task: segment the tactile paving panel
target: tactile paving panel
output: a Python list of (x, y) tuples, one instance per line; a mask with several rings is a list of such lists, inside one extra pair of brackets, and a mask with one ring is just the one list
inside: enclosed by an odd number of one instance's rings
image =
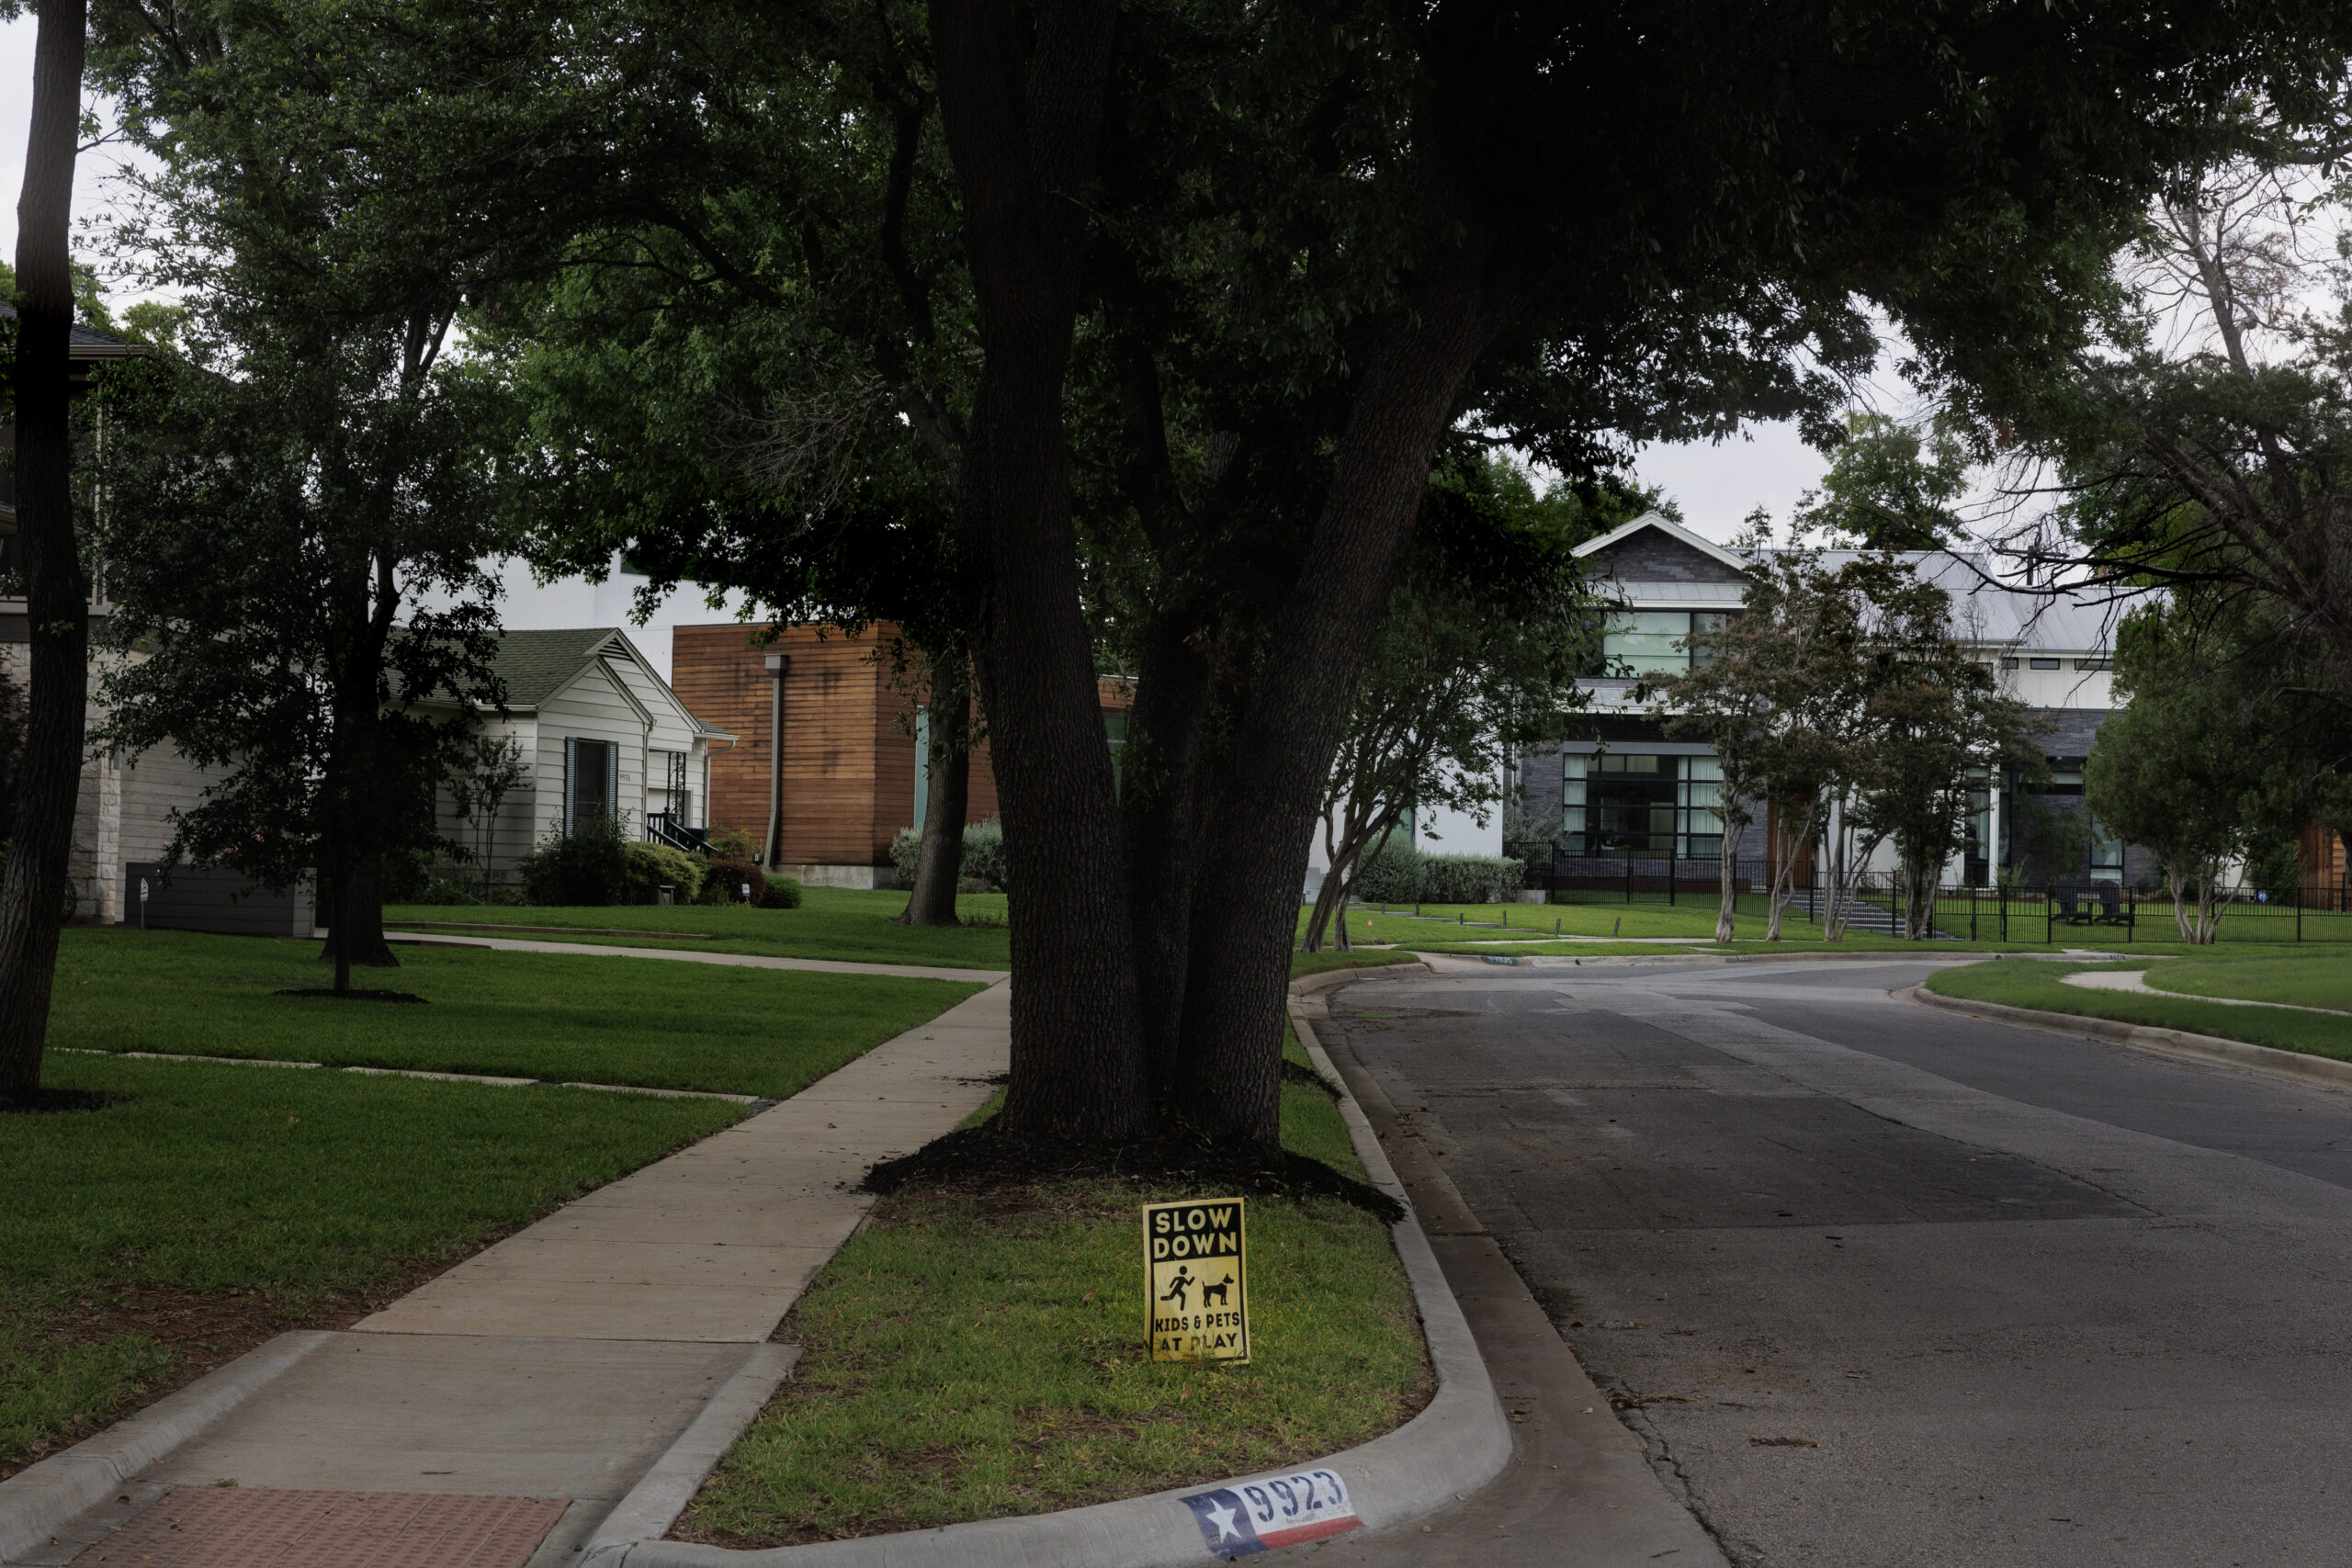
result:
[(568, 1506), (568, 1500), (471, 1495), (181, 1486), (165, 1495), (113, 1535), (93, 1545), (74, 1560), (76, 1568), (103, 1562), (138, 1568), (522, 1568)]

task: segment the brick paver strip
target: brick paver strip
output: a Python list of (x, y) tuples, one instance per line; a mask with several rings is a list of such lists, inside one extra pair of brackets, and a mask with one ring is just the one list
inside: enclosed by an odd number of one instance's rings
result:
[(523, 1568), (568, 1505), (568, 1500), (469, 1495), (182, 1486), (172, 1491), (115, 1534), (91, 1547), (75, 1560), (76, 1566), (119, 1562), (144, 1568)]

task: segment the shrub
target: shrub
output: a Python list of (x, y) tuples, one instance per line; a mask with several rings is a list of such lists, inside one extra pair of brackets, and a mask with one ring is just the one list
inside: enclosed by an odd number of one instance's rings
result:
[[(707, 874), (697, 901), (707, 905), (747, 903), (755, 907), (763, 902), (767, 879), (760, 868), (749, 860), (729, 858), (714, 861)], [(748, 887), (748, 897), (742, 890)]]
[(725, 829), (709, 833), (707, 840), (708, 850), (715, 859), (752, 862), (757, 850), (750, 831), (742, 829)]
[(919, 829), (910, 826), (899, 830), (892, 840), (889, 852), (898, 886), (903, 889), (911, 889), (914, 884), (921, 852), (922, 835)]
[(380, 893), (386, 904), (432, 903), (438, 901), (425, 896), (434, 878), (433, 872), (435, 857), (432, 852), (414, 850), (401, 850), (388, 852), (382, 858), (380, 867)]
[(967, 824), (964, 835), (961, 874), (964, 879), (981, 881), (1001, 890), (1008, 887), (1001, 820), (992, 818), (979, 823)]
[(571, 833), (556, 830), (524, 857), (521, 869), (529, 903), (545, 906), (606, 906), (623, 901), (629, 888), (628, 842), (619, 818), (595, 812)]
[(666, 884), (674, 887), (676, 903), (695, 903), (705, 879), (705, 863), (696, 857), (667, 845), (639, 841), (627, 845), (629, 902), (640, 904), (657, 904), (659, 887)]
[(1425, 862), (1407, 835), (1394, 832), (1361, 873), (1352, 895), (1359, 902), (1410, 904), (1424, 897)]
[(1423, 886), (1419, 897), (1426, 902), (1452, 904), (1485, 904), (1503, 902), (1524, 884), (1525, 863), (1513, 858), (1468, 855), (1425, 856)]
[(761, 903), (762, 908), (775, 909), (792, 909), (801, 907), (803, 900), (802, 886), (797, 879), (787, 876), (768, 876), (765, 881), (765, 886)]
[(417, 905), (440, 907), (471, 905), (481, 901), (475, 892), (462, 882), (447, 876), (435, 876), (427, 883), (422, 891), (407, 901)]

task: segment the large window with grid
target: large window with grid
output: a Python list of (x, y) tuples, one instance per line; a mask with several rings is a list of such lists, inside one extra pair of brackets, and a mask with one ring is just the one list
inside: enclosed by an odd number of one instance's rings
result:
[(1692, 646), (1690, 639), (1723, 630), (1733, 620), (1736, 612), (1628, 610), (1610, 613), (1603, 626), (1601, 674), (1613, 676), (1680, 673), (1709, 662), (1710, 651), (1702, 646)]
[(1569, 855), (1621, 855), (1655, 858), (1714, 859), (1722, 853), (1722, 767), (1714, 757), (1604, 752), (1565, 756), (1563, 787), (1565, 848)]

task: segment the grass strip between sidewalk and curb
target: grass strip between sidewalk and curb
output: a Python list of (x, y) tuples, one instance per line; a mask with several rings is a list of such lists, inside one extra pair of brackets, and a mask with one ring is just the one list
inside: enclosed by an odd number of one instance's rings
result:
[[(2090, 970), (2123, 971), (2150, 969), (2150, 985), (2158, 985), (2169, 965), (2145, 962), (2067, 964), (2039, 960), (2005, 959), (1942, 970), (1925, 980), (1926, 988), (1940, 996), (2208, 1035), (2341, 1060), (2352, 1060), (2352, 1020), (2272, 1008), (2233, 1006), (2191, 997), (2093, 989), (2064, 984), (2062, 975)], [(2231, 960), (2189, 962), (2215, 989), (2227, 983), (2214, 974), (2235, 965)]]
[[(869, 1222), (820, 1274), (775, 1337), (804, 1348), (793, 1373), (673, 1530), (675, 1537), (740, 1548), (838, 1539), (1073, 1507), (1328, 1456), (1398, 1427), (1419, 1410), (1435, 1389), (1410, 1290), (1385, 1224), (1337, 1199), (1253, 1198), (1248, 1209), (1252, 1362), (1247, 1366), (1154, 1365), (1147, 1358), (1139, 1203), (1207, 1194), (1131, 1182), (1072, 1179), (996, 1191), (908, 1190), (881, 1200)], [(1282, 1115), (1286, 1147), (1363, 1178), (1333, 1095), (1286, 1031)]]
[(726, 1100), (646, 1097), (549, 1088), (503, 1089), (379, 1077), (56, 1054), (43, 1065), (45, 1088), (103, 1096), (98, 1109), (0, 1114), (0, 1179), (13, 1197), (0, 1217), (0, 1478), (291, 1327), (341, 1327), (564, 1202), (741, 1120), (746, 1108)]
[(928, 1021), (982, 987), (978, 982), (646, 962), (640, 959), (404, 946), (398, 970), (366, 972), (379, 983), (424, 997), (422, 1008), (277, 994), (320, 982), (314, 943), (175, 931), (71, 929), (63, 934), (49, 1040), (57, 1048), (264, 1059), (786, 1097), (879, 1043)]

